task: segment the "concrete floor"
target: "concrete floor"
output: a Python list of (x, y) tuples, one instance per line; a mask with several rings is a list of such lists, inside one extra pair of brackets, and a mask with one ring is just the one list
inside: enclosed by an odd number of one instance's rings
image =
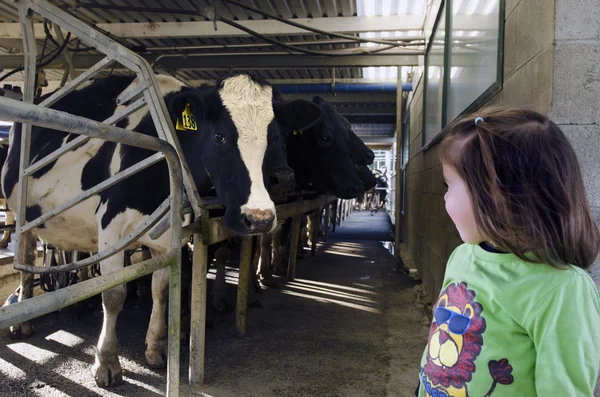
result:
[[(212, 327), (207, 329), (206, 354), (206, 384), (202, 387), (187, 387), (187, 350), (182, 347), (182, 396), (226, 397), (231, 396), (318, 396), (322, 397), (347, 396), (412, 396), (417, 383), (418, 365), (427, 338), (428, 322), (419, 285), (407, 276), (394, 271), (395, 261), (378, 239), (391, 238), (386, 213), (353, 212), (327, 243), (320, 243), (317, 256), (298, 261), (296, 281), (274, 288), (266, 289), (258, 296), (264, 307), (249, 309), (247, 321), (247, 337), (238, 339), (233, 336), (234, 312), (214, 314)], [(103, 316), (97, 308), (74, 320), (74, 310), (68, 309), (35, 320), (36, 334), (28, 340), (11, 341), (5, 332), (0, 332), (0, 396), (158, 396), (165, 392), (166, 371), (146, 369), (144, 361), (144, 337), (150, 313), (149, 303), (127, 303), (118, 323), (121, 362), (125, 372), (125, 384), (116, 388), (102, 389), (96, 386), (90, 373), (96, 341)], [(236, 269), (228, 269), (232, 280), (236, 277)], [(235, 286), (231, 285), (229, 292), (232, 299), (235, 295)]]

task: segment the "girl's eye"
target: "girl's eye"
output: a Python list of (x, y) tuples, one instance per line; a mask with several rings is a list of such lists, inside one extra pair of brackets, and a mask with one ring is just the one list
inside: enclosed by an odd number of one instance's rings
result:
[(214, 136), (215, 141), (219, 143), (223, 143), (225, 142), (225, 138), (222, 134), (218, 133), (217, 132)]

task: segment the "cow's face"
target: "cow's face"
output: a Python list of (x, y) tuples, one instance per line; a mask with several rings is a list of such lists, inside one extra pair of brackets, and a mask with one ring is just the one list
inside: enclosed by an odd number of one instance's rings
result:
[(174, 121), (178, 119), (178, 125), (185, 124), (182, 119), (187, 119), (186, 113), (193, 115), (197, 130), (183, 128), (178, 135), (193, 175), (200, 191), (209, 184), (213, 185), (220, 200), (226, 207), (224, 218), (225, 225), (235, 232), (243, 234), (256, 234), (268, 232), (276, 227), (275, 206), (266, 189), (268, 164), (265, 155), (270, 145), (276, 145), (279, 134), (274, 117), (271, 87), (267, 84), (256, 80), (247, 75), (238, 75), (221, 80), (217, 87), (186, 90), (175, 95), (169, 102), (169, 110)]
[(341, 198), (350, 199), (363, 194), (364, 186), (358, 174), (350, 152), (350, 139), (348, 131), (331, 105), (326, 103), (317, 97), (314, 101), (322, 109), (322, 122), (315, 128), (311, 129), (308, 134), (315, 151), (318, 155), (312, 165), (316, 177), (315, 181), (317, 190), (330, 192)]
[(372, 171), (365, 165), (356, 165), (356, 167), (359, 177), (363, 183), (364, 189), (366, 192), (376, 186), (378, 181)]
[(373, 163), (375, 156), (373, 151), (367, 147), (361, 139), (356, 135), (352, 129), (349, 121), (344, 117), (338, 114), (338, 118), (339, 117), (342, 124), (346, 129), (348, 133), (348, 145), (351, 158), (354, 163), (358, 165), (369, 165)]

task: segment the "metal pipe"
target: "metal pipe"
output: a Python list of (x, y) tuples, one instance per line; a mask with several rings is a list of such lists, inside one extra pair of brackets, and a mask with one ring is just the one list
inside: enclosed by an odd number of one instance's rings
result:
[(90, 197), (96, 195), (112, 186), (133, 175), (141, 171), (162, 160), (164, 157), (162, 153), (155, 153), (155, 154), (138, 163), (124, 170), (119, 172), (113, 176), (92, 188), (85, 191), (83, 193), (67, 202), (40, 216), (34, 220), (21, 227), (20, 232), (27, 232), (44, 223), (53, 217), (59, 215)]
[(150, 259), (124, 268), (118, 271), (84, 281), (73, 285), (66, 288), (27, 299), (21, 302), (6, 306), (0, 307), (0, 329), (7, 328), (15, 324), (21, 323), (52, 312), (81, 301), (122, 284), (151, 273), (167, 266), (168, 261), (159, 259)]
[[(388, 83), (376, 83), (372, 84), (368, 83), (342, 83), (336, 82), (332, 88), (332, 84), (286, 84), (276, 85), (282, 94), (320, 93), (341, 92), (386, 92), (393, 93), (397, 92), (397, 84), (392, 82)], [(402, 83), (402, 91), (412, 91), (412, 83)]]

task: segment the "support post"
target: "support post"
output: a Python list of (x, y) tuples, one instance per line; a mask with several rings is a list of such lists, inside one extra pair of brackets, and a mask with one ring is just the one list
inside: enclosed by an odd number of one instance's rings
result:
[(191, 300), (190, 336), (189, 383), (200, 386), (204, 384), (204, 364), (207, 296), (207, 271), (208, 265), (207, 260), (208, 246), (203, 244), (201, 234), (194, 234), (193, 269), (192, 267)]
[(324, 234), (324, 241), (327, 242), (328, 240), (329, 227), (331, 215), (331, 203), (328, 203), (325, 208), (325, 215)]
[(332, 229), (332, 233), (335, 233), (337, 224), (338, 224), (338, 205), (339, 201), (337, 198), (333, 203), (333, 212)]
[(288, 273), (287, 277), (288, 281), (293, 281), (295, 277), (297, 255), (298, 251), (298, 244), (300, 236), (302, 216), (302, 214), (294, 215), (292, 222), (291, 229), (290, 248), (289, 252), (288, 269)]
[(398, 79), (397, 83), (398, 87), (397, 92), (397, 103), (396, 107), (397, 111), (396, 120), (396, 165), (395, 188), (395, 206), (394, 217), (395, 215), (394, 234), (395, 238), (394, 245), (394, 255), (398, 260), (400, 257), (400, 246), (402, 230), (401, 205), (401, 181), (402, 173), (403, 131), (402, 125), (403, 123), (403, 116), (402, 99), (403, 95), (402, 86), (402, 78), (401, 67), (398, 65)]
[(321, 215), (322, 211), (322, 208), (319, 208), (313, 212), (312, 216), (311, 244), (311, 255), (313, 258), (316, 254), (318, 235), (319, 228)]
[(237, 337), (244, 337), (246, 332), (246, 319), (248, 300), (248, 296), (250, 284), (250, 271), (252, 256), (252, 237), (247, 237), (242, 240), (240, 259), (236, 312), (236, 321), (235, 332)]

